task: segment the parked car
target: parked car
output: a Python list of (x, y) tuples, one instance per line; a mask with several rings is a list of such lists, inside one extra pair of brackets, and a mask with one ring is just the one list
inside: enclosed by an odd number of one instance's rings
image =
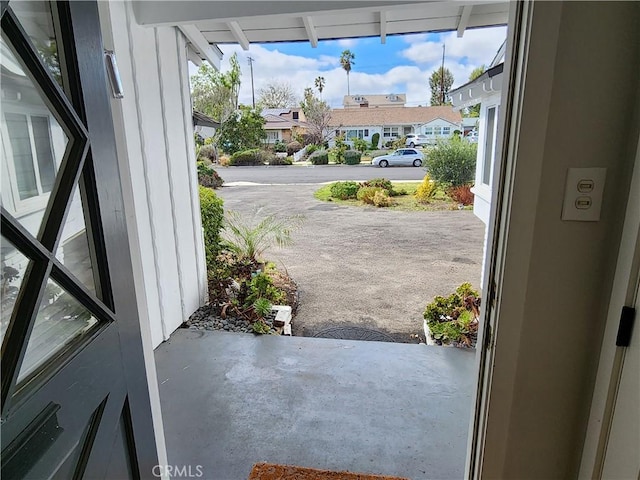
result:
[(422, 165), (424, 158), (423, 153), (413, 148), (407, 148), (403, 149), (399, 149), (389, 154), (380, 156), (373, 158), (372, 163), (373, 166), (385, 167), (390, 166), (400, 166), (402, 165), (418, 167)]
[(429, 142), (428, 136), (421, 134), (407, 134), (405, 145), (409, 147), (413, 147), (423, 145), (427, 145)]

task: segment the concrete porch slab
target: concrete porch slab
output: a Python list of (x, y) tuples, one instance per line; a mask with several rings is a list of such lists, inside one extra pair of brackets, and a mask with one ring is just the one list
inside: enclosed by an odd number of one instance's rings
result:
[(179, 329), (155, 351), (169, 461), (171, 465), (201, 466), (204, 479), (245, 480), (255, 462), (263, 461), (319, 468), (403, 476), (415, 479), (450, 479), (463, 477), (471, 399), (475, 382), (474, 351), (418, 345), (296, 337), (263, 336)]

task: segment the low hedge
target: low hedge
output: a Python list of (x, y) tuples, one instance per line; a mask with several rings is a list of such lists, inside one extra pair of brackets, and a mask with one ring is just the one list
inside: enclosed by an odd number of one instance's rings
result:
[(264, 165), (266, 153), (259, 149), (252, 149), (250, 150), (240, 151), (233, 154), (231, 157), (229, 164), (231, 166), (251, 166)]
[(274, 156), (269, 159), (269, 165), (292, 165), (293, 161), (291, 156), (287, 157)]
[(329, 161), (328, 151), (324, 150), (317, 150), (310, 155), (309, 160), (313, 165), (328, 165)]
[(220, 232), (222, 228), (224, 215), (223, 204), (223, 200), (219, 198), (211, 188), (199, 186), (200, 205), (204, 238), (207, 269), (212, 269), (215, 265), (215, 260), (220, 248)]
[(360, 151), (354, 150), (348, 150), (344, 152), (344, 163), (347, 165), (355, 165), (360, 163), (362, 154)]
[(344, 182), (336, 182), (332, 184), (330, 188), (331, 196), (338, 199), (342, 200), (353, 199), (357, 198), (357, 194), (360, 187), (356, 182), (350, 181), (346, 181)]
[(212, 167), (201, 161), (200, 160), (197, 164), (198, 181), (201, 186), (212, 188), (218, 188), (223, 185), (224, 181)]
[(357, 199), (365, 203), (373, 205), (374, 203), (374, 198), (377, 192), (388, 192), (384, 188), (380, 187), (370, 187), (362, 186), (358, 191), (357, 195)]

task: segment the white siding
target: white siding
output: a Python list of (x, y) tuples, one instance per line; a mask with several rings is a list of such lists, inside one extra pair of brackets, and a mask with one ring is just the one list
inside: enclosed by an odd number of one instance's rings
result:
[[(142, 321), (149, 322), (153, 348), (163, 341), (206, 300), (206, 274), (195, 166), (195, 158), (187, 63), (187, 45), (183, 34), (175, 27), (146, 28), (136, 25), (129, 2), (110, 2), (108, 7), (109, 25), (105, 25), (105, 47), (115, 50), (124, 90), (124, 99), (112, 101), (120, 164), (124, 183), (130, 182), (130, 191), (125, 190), (134, 265), (138, 301)], [(103, 7), (103, 17), (108, 9)]]

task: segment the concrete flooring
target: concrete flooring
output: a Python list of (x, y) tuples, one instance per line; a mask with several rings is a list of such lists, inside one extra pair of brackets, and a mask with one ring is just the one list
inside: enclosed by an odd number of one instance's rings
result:
[(155, 351), (165, 432), (170, 465), (200, 466), (205, 479), (246, 480), (254, 462), (264, 461), (319, 468), (404, 476), (413, 479), (457, 479), (463, 477), (471, 398), (475, 382), (475, 351), (419, 345), (296, 337), (261, 336), (180, 329)]

